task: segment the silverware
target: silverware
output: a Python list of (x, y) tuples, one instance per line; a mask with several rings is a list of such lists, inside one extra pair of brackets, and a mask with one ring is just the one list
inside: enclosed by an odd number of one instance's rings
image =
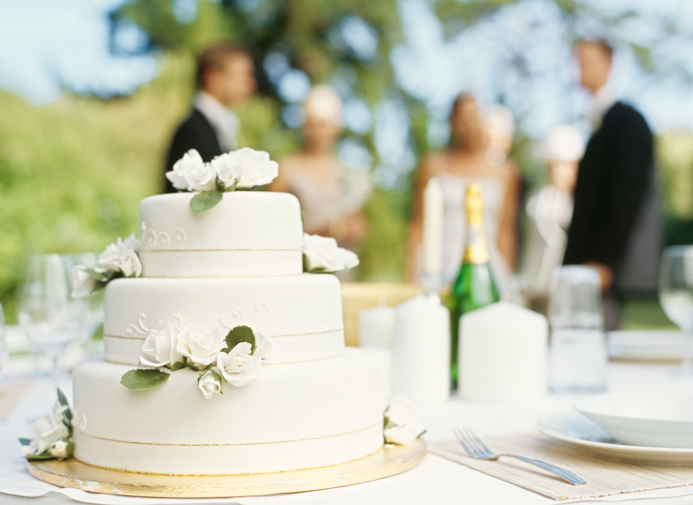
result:
[(511, 457), (534, 465), (554, 474), (564, 480), (573, 485), (581, 485), (586, 484), (586, 481), (569, 471), (539, 460), (534, 459), (518, 455), (505, 453), (497, 454), (490, 450), (476, 434), (470, 428), (466, 427), (453, 429), (453, 433), (468, 454), (474, 459), (487, 460), (496, 460), (502, 456)]

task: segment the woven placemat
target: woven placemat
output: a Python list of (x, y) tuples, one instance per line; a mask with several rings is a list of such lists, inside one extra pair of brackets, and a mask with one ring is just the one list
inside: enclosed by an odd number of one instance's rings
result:
[(587, 481), (586, 485), (574, 486), (539, 468), (511, 458), (502, 458), (497, 461), (476, 460), (468, 456), (460, 444), (453, 440), (429, 442), (429, 452), (552, 499), (561, 500), (604, 497), (613, 495), (693, 485), (693, 467), (643, 465), (609, 461), (587, 453), (577, 451), (571, 445), (537, 434), (519, 434), (514, 436), (482, 437), (487, 445), (497, 453), (504, 452), (518, 454), (548, 462), (571, 471)]

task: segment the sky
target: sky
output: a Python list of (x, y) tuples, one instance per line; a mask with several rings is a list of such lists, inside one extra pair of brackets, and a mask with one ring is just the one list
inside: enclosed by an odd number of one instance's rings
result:
[[(447, 136), (446, 118), (452, 99), (461, 91), (475, 92), (482, 104), (491, 105), (501, 94), (510, 108), (523, 118), (523, 130), (537, 139), (555, 125), (564, 122), (579, 123), (590, 107), (589, 96), (576, 85), (577, 74), (569, 45), (565, 44), (560, 12), (547, 0), (529, 0), (508, 8), (446, 41), (441, 26), (426, 0), (399, 0), (406, 41), (393, 50), (391, 57), (401, 87), (427, 104), (433, 116), (428, 135), (434, 144), (443, 142)], [(36, 105), (49, 103), (59, 97), (63, 82), (77, 92), (101, 95), (128, 94), (157, 75), (157, 60), (151, 55), (120, 57), (110, 54), (108, 46), (108, 11), (122, 4), (123, 0), (0, 0), (0, 87), (22, 95)], [(656, 131), (685, 128), (693, 131), (693, 102), (688, 83), (669, 76), (667, 69), (677, 65), (693, 70), (693, 48), (689, 42), (671, 38), (657, 56), (661, 72), (651, 77), (639, 70), (632, 52), (617, 49), (612, 80), (618, 95), (640, 107)], [(601, 9), (637, 8), (647, 17), (673, 13), (680, 30), (693, 33), (693, 0), (612, 0), (605, 2), (590, 0)], [(362, 103), (355, 101), (346, 104), (347, 119), (355, 129), (368, 127), (370, 121), (390, 124), (394, 130), (399, 123), (397, 103), (382, 103), (372, 119)], [(351, 45), (367, 56), (377, 44), (377, 37), (355, 19), (345, 24), (344, 32)], [(659, 37), (654, 24), (636, 19), (622, 29), (619, 35), (646, 45)], [(299, 71), (282, 79), (283, 93), (297, 102), (308, 88)], [(529, 82), (522, 80), (512, 62), (517, 53), (523, 55), (535, 77)], [(122, 32), (120, 44), (137, 45), (141, 36), (135, 28)], [(194, 0), (176, 0), (176, 7), (181, 16), (194, 15)], [(380, 143), (396, 143), (390, 133)], [(585, 30), (589, 36), (590, 24), (585, 22)], [(501, 39), (499, 33), (513, 35)]]

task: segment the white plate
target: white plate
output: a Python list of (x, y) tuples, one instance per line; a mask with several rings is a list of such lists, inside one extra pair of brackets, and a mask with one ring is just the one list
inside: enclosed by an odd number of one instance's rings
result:
[(576, 401), (573, 405), (575, 409), (598, 423), (614, 438), (620, 442), (626, 444), (653, 447), (680, 448), (693, 449), (693, 394), (667, 393), (628, 393), (626, 394), (605, 394), (589, 397)]
[(683, 334), (678, 331), (614, 331), (607, 333), (607, 347), (609, 357), (613, 359), (644, 361), (681, 361), (683, 349)]
[(615, 440), (596, 423), (578, 413), (566, 413), (546, 416), (538, 421), (537, 427), (540, 432), (548, 436), (574, 445), (580, 449), (605, 458), (632, 463), (649, 464), (672, 466), (693, 465), (693, 449), (675, 449), (626, 445), (620, 444)]

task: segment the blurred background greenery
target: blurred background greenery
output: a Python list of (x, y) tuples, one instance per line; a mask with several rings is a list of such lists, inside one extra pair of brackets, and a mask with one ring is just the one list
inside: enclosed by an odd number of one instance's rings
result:
[[(361, 253), (361, 280), (394, 281), (403, 280), (405, 244), (416, 160), (431, 149), (445, 146), (445, 110), (457, 88), (444, 97), (427, 97), (423, 91), (431, 78), (424, 66), (408, 66), (401, 50), (417, 33), (410, 25), (415, 2), (388, 0), (199, 0), (193, 1), (149, 0), (114, 3), (108, 10), (109, 50), (120, 58), (153, 57), (156, 63), (155, 77), (126, 92), (61, 82), (62, 93), (47, 104), (36, 105), (16, 92), (0, 91), (0, 298), (12, 322), (24, 258), (31, 252), (100, 250), (117, 237), (136, 231), (139, 200), (160, 191), (163, 160), (173, 129), (189, 110), (195, 54), (208, 44), (222, 40), (238, 41), (251, 50), (258, 70), (259, 94), (239, 114), (242, 125), (240, 143), (269, 152), (276, 159), (298, 148), (299, 98), (289, 84), (330, 82), (343, 97), (354, 120), (347, 124), (339, 155), (354, 170), (371, 170), (377, 187), (366, 209), (371, 231)], [(688, 41), (690, 32), (675, 23), (676, 13), (654, 17), (636, 1), (619, 9), (588, 1), (440, 0), (421, 3), (436, 20), (444, 41), (456, 41), (482, 27), (496, 27), (495, 47), (478, 48), (480, 60), (488, 50), (505, 68), (483, 98), (505, 103), (517, 117), (518, 130), (513, 153), (529, 186), (543, 182), (544, 172), (533, 153), (543, 128), (535, 126), (533, 102), (549, 78), (557, 89), (573, 86), (568, 61), (561, 60), (568, 71), (536, 67), (526, 43), (540, 44), (544, 26), (530, 19), (526, 33), (503, 33), (499, 28), (508, 16), (538, 8), (549, 9), (569, 61), (570, 45), (580, 36), (608, 32), (643, 74), (690, 83), (690, 67), (658, 57), (676, 37)], [(657, 130), (659, 165), (667, 227), (666, 243), (693, 243), (693, 133), (679, 128)], [(645, 22), (649, 27), (640, 38), (633, 36), (632, 25)], [(567, 106), (563, 121), (577, 120), (580, 110)], [(639, 326), (639, 301), (630, 312), (631, 326)], [(408, 81), (401, 76), (403, 66), (412, 77)], [(548, 56), (546, 65), (557, 67)]]

